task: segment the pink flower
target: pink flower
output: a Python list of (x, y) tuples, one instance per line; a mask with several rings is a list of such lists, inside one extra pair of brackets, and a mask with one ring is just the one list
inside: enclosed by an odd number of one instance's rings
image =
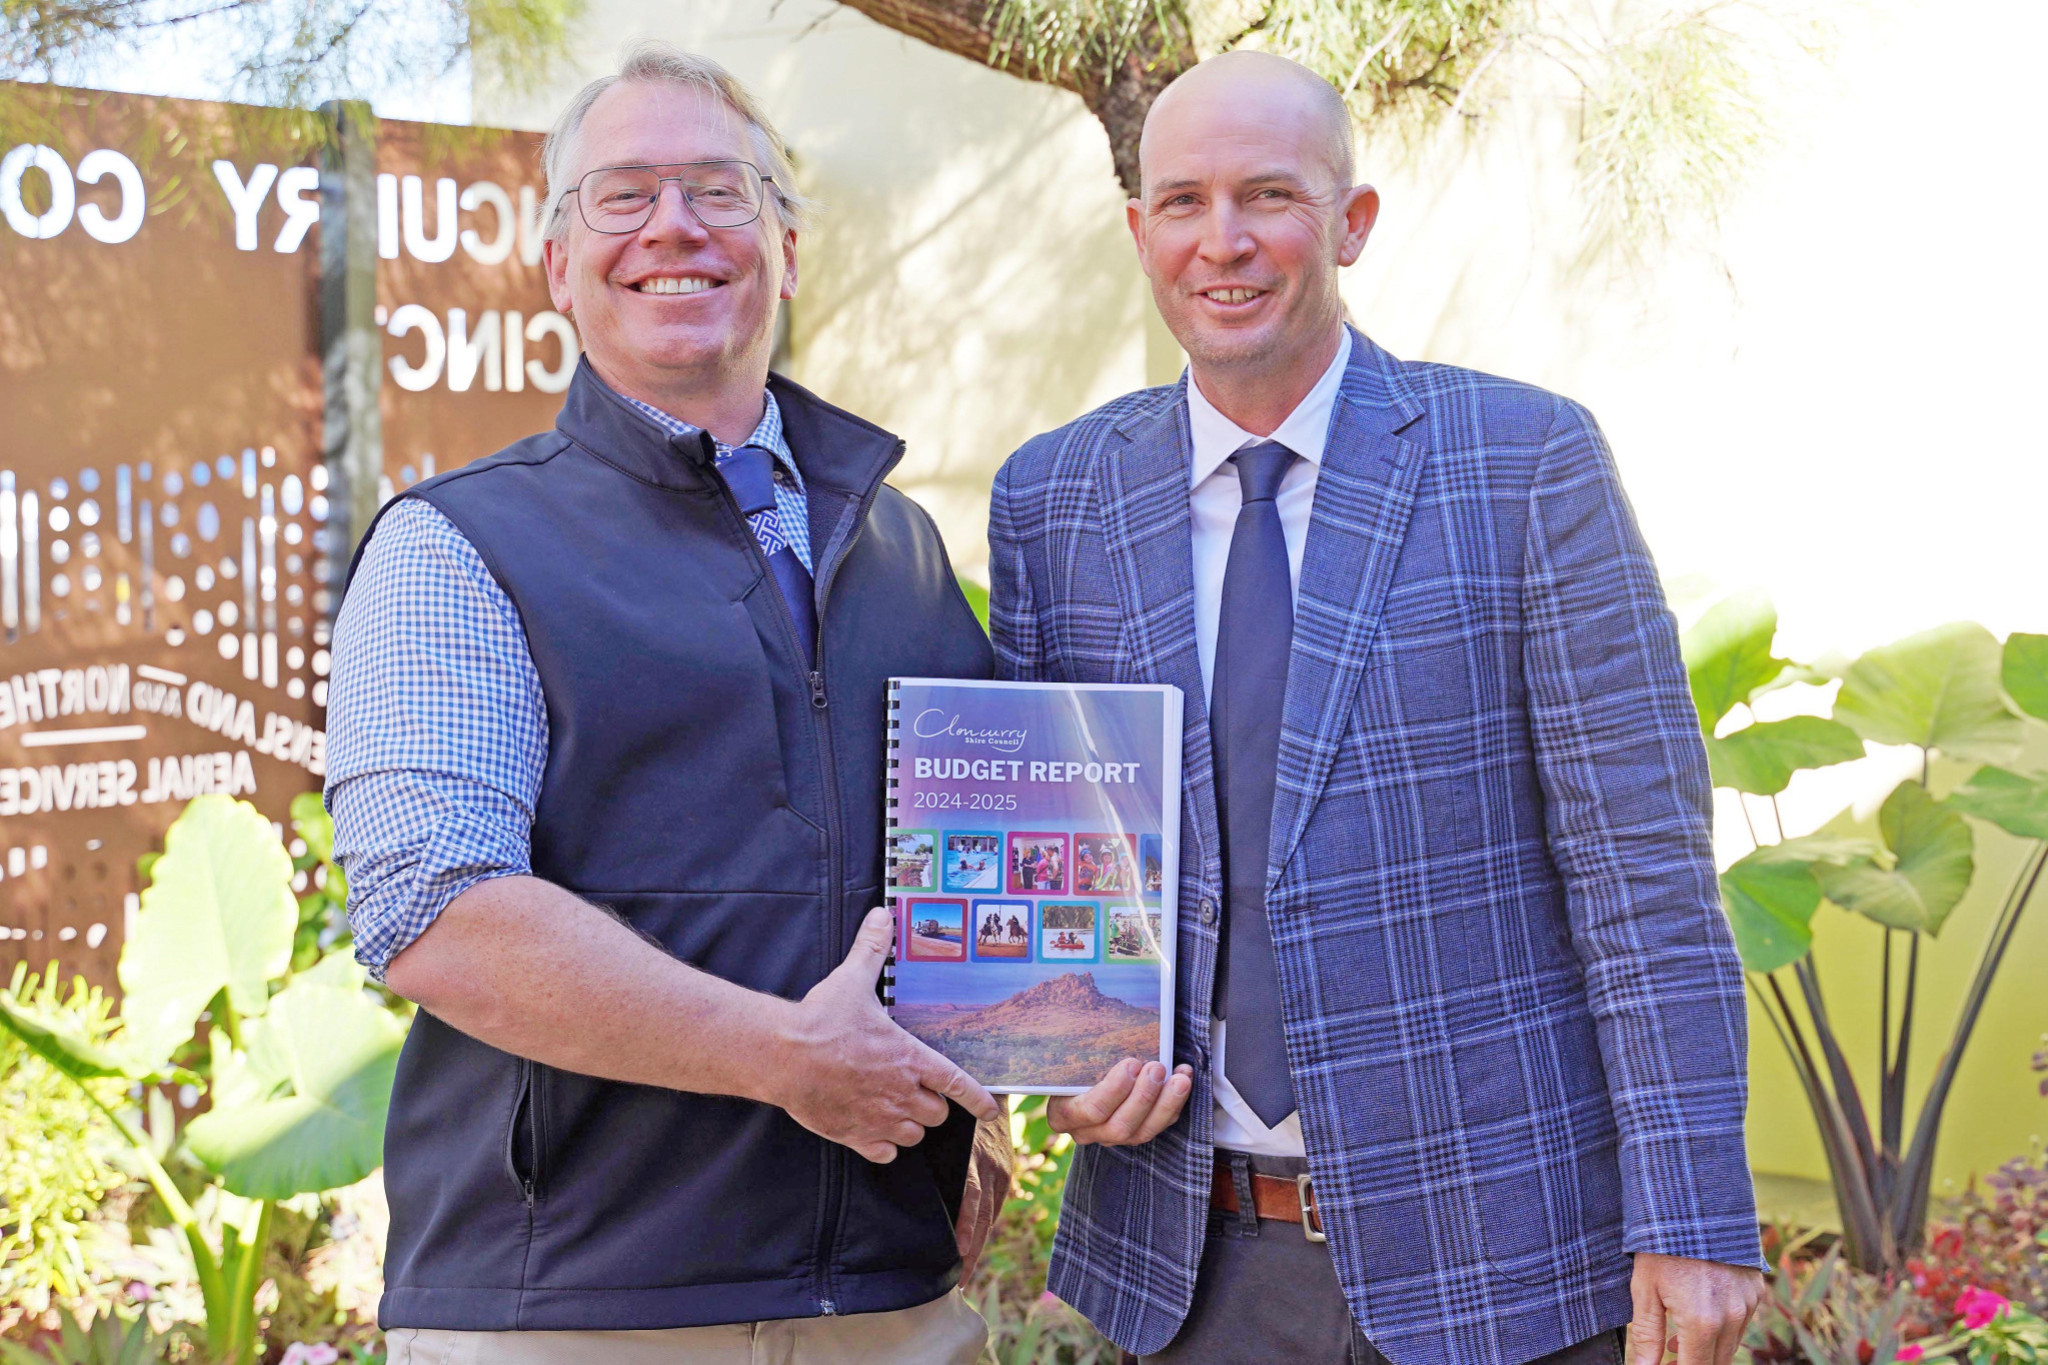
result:
[(1917, 1362), (1924, 1359), (1924, 1349), (1918, 1345), (1907, 1345), (1900, 1348), (1893, 1358), (1898, 1362)]
[(281, 1365), (336, 1365), (339, 1355), (337, 1348), (329, 1343), (301, 1343), (292, 1343), (284, 1354)]
[(1970, 1330), (1979, 1330), (1987, 1326), (2010, 1306), (2009, 1301), (1996, 1293), (1974, 1286), (1963, 1290), (1956, 1303), (1956, 1311), (1962, 1318), (1964, 1326)]

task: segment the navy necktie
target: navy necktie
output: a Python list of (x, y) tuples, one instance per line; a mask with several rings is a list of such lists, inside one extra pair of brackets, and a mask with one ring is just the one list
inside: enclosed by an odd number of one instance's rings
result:
[(1293, 631), (1292, 586), (1287, 548), (1275, 499), (1295, 453), (1275, 441), (1240, 449), (1235, 457), (1244, 502), (1234, 526), (1224, 579), (1212, 684), (1212, 744), (1217, 770), (1218, 811), (1225, 851), (1225, 926), (1219, 988), (1228, 1025), (1225, 1053), (1225, 1076), (1269, 1128), (1296, 1108), (1282, 1028), (1277, 968), (1264, 897), (1272, 824), (1280, 733)]
[(773, 454), (759, 446), (739, 446), (717, 460), (717, 466), (762, 551), (786, 603), (807, 664), (815, 660), (816, 628), (812, 575), (799, 560), (782, 531), (775, 493)]

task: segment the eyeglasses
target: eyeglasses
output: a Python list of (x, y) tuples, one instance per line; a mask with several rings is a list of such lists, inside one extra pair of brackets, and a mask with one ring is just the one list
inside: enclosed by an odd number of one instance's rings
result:
[(585, 173), (574, 190), (583, 220), (593, 232), (618, 235), (639, 231), (651, 218), (665, 182), (677, 183), (692, 214), (707, 228), (740, 227), (756, 221), (765, 205), (765, 187), (774, 182), (750, 163), (742, 161), (711, 161), (662, 165), (604, 167)]

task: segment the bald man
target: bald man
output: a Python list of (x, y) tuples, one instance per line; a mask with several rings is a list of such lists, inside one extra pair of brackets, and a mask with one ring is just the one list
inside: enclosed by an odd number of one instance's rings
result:
[(1143, 193), (1126, 212), (1158, 308), (1190, 359), (1179, 384), (1130, 394), (1022, 447), (997, 476), (991, 510), (994, 636), (999, 677), (1177, 684), (1187, 697), (1174, 1070), (1128, 1058), (1085, 1095), (1052, 1102), (1051, 1122), (1083, 1145), (1070, 1177), (1049, 1283), (1123, 1347), (1152, 1361), (1440, 1365), (1657, 1365), (1669, 1343), (1683, 1365), (1728, 1365), (1761, 1289), (1758, 1231), (1744, 1147), (1746, 1016), (1710, 854), (1707, 770), (1672, 621), (1597, 426), (1577, 404), (1523, 384), (1393, 357), (1344, 323), (1337, 277), (1365, 248), (1380, 200), (1354, 177), (1350, 120), (1335, 90), (1291, 61), (1243, 52), (1202, 62), (1154, 103), (1141, 142)]

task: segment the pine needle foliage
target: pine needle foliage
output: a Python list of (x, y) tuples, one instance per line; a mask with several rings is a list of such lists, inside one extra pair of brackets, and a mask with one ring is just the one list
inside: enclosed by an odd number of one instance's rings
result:
[(1658, 242), (1714, 217), (1772, 140), (1760, 80), (1775, 66), (1774, 38), (1790, 35), (1803, 23), (1803, 0), (1259, 0), (986, 0), (842, 0), (879, 21), (1019, 76), (1077, 90), (1105, 122), (1126, 187), (1132, 189), (1137, 120), (1091, 97), (1108, 71), (1135, 71), (1145, 91), (1153, 95), (1196, 59), (1238, 48), (1264, 49), (1300, 61), (1332, 82), (1345, 97), (1369, 140), (1413, 152), (1449, 124), (1479, 129), (1513, 104), (1545, 102), (1570, 122), (1588, 234), (1633, 246)]
[(1578, 151), (1578, 168), (1595, 209), (1608, 215), (1630, 241), (1655, 238), (1673, 223), (1711, 219), (1771, 140), (1764, 107), (1750, 75), (1748, 43), (1722, 21), (1716, 5), (1681, 13), (1630, 33), (1587, 56), (1586, 99)]
[(1085, 76), (1102, 76), (1145, 46), (1148, 35), (1156, 31), (1183, 32), (1189, 18), (1182, 0), (996, 0), (989, 6), (990, 64), (1070, 88)]
[(1257, 27), (1246, 32), (1242, 43), (1287, 56), (1323, 74), (1344, 95), (1359, 120), (1369, 128), (1391, 119), (1408, 120), (1456, 110), (1461, 97), (1531, 16), (1526, 0), (1291, 0), (1276, 0)]
[(72, 81), (95, 66), (129, 57), (151, 42), (174, 36), (216, 51), (229, 72), (222, 96), (255, 104), (306, 109), (328, 100), (362, 98), (377, 89), (432, 81), (457, 69), (474, 54), (514, 88), (531, 87), (546, 75), (583, 9), (584, 0), (425, 0), (401, 4), (362, 0), (0, 0), (0, 78), (44, 82)]

